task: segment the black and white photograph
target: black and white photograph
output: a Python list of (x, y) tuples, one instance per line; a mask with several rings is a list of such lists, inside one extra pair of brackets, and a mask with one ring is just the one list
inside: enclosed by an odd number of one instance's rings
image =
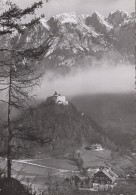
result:
[(135, 0), (0, 0), (0, 195), (136, 195), (136, 52), (135, 48), (136, 40), (136, 23)]

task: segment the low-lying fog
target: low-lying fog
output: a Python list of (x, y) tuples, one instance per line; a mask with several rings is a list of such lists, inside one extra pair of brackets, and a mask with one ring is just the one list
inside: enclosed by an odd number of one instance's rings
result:
[[(39, 100), (43, 100), (45, 101), (47, 97), (53, 95), (55, 91), (65, 96), (81, 110), (87, 113), (92, 115), (97, 118), (102, 118), (104, 109), (106, 110), (105, 112), (109, 117), (110, 109), (115, 110), (116, 114), (118, 109), (117, 107), (121, 106), (119, 110), (124, 110), (120, 113), (127, 113), (129, 112), (132, 116), (134, 105), (134, 100), (133, 96), (135, 87), (135, 67), (131, 65), (124, 65), (112, 66), (108, 64), (107, 65), (97, 66), (90, 67), (90, 68), (74, 70), (69, 73), (64, 75), (50, 72), (46, 72), (45, 76), (41, 79), (41, 83), (40, 87), (37, 87), (33, 92)], [(7, 116), (7, 109), (6, 104), (0, 103), (0, 120), (3, 116)], [(5, 100), (6, 99), (5, 95), (0, 94), (0, 98)], [(107, 109), (107, 104), (108, 100), (110, 103)], [(100, 117), (98, 117), (98, 113), (100, 113)], [(117, 96), (118, 93), (122, 96)], [(108, 93), (111, 96), (107, 96)], [(38, 101), (34, 101), (35, 104)], [(88, 104), (90, 105), (88, 108)], [(111, 114), (113, 115), (113, 111)], [(111, 104), (112, 101), (112, 106)]]
[(56, 73), (47, 72), (41, 82), (41, 86), (37, 90), (37, 95), (39, 99), (44, 99), (48, 96), (52, 95), (56, 91), (61, 94), (67, 96), (71, 96), (71, 97), (79, 95), (84, 95), (108, 93), (112, 94), (115, 93), (129, 93), (134, 91), (135, 85), (134, 78), (135, 80), (135, 70), (134, 66), (129, 65), (125, 65), (111, 66), (107, 64), (108, 65), (103, 65), (98, 67), (94, 67), (88, 68), (85, 70), (78, 69), (71, 72), (64, 76), (56, 75)]

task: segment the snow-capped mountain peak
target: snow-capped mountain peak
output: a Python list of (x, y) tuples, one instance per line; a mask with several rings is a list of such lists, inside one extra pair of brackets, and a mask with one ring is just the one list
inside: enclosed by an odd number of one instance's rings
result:
[(112, 27), (105, 19), (102, 15), (97, 12), (94, 12), (92, 16), (92, 18), (96, 19), (96, 17), (98, 21), (99, 19), (99, 22), (110, 30), (111, 28), (112, 30)]
[(101, 14), (96, 11), (92, 14), (92, 17), (96, 17), (100, 19), (104, 19), (104, 18)]
[(109, 23), (110, 23), (115, 26), (118, 26), (119, 25), (126, 20), (130, 19), (132, 17), (131, 14), (128, 13), (121, 10), (116, 10), (118, 11), (112, 12), (110, 13), (108, 17), (108, 19)]
[(57, 20), (62, 24), (68, 23), (77, 24), (78, 22), (78, 18), (76, 14), (77, 13), (71, 12), (73, 13), (67, 13), (59, 14), (53, 17), (56, 21)]
[(109, 13), (113, 15), (118, 15), (119, 17), (119, 15), (123, 17), (124, 16), (125, 17), (126, 15), (129, 19), (130, 15), (128, 12), (124, 12), (123, 10), (117, 10), (114, 12)]
[(103, 33), (101, 34), (106, 33), (107, 33), (113, 28), (111, 24), (110, 25), (103, 16), (97, 12), (95, 12), (91, 15), (93, 16), (88, 16), (86, 19), (86, 24), (89, 26), (95, 27), (93, 28), (97, 31), (95, 32)]

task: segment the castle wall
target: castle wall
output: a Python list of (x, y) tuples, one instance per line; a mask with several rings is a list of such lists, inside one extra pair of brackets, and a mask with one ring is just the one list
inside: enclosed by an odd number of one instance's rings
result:
[(64, 96), (57, 96), (56, 99), (56, 103), (66, 105), (68, 105), (68, 101), (66, 101), (66, 97)]

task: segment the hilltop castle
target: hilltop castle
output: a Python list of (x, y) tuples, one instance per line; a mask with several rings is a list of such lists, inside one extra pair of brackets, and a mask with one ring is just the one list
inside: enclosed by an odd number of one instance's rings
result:
[(65, 96), (62, 96), (56, 92), (55, 92), (53, 96), (51, 97), (55, 102), (55, 103), (64, 105), (68, 105), (68, 101), (67, 101)]

